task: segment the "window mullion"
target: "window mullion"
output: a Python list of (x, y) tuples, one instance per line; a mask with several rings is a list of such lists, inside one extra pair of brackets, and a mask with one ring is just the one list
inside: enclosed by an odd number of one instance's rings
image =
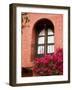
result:
[(45, 28), (45, 56), (47, 53), (47, 30)]

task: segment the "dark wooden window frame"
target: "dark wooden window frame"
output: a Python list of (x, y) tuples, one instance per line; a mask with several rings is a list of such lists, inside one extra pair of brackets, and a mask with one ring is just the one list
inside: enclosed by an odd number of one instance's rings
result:
[[(47, 54), (48, 54), (47, 51), (47, 46), (50, 46), (56, 44), (54, 43), (48, 43), (47, 40), (48, 42), (48, 37), (53, 36), (54, 36), (54, 30), (52, 30), (53, 34), (52, 35), (48, 35), (48, 31), (49, 30), (45, 29), (45, 35), (40, 35), (39, 37), (39, 34), (41, 31), (38, 33), (37, 34), (37, 45), (36, 43), (37, 50), (36, 48), (37, 51), (36, 52), (37, 56), (35, 57), (41, 57)], [(44, 54), (38, 54), (38, 46), (44, 46)], [(45, 41), (44, 39), (44, 44), (38, 44), (38, 38), (40, 37), (44, 37)], [(50, 54), (52, 54), (51, 52)]]

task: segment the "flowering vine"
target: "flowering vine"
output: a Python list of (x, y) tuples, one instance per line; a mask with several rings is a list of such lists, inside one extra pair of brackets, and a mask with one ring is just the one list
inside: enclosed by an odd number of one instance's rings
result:
[(48, 54), (43, 57), (39, 58), (35, 58), (34, 63), (33, 71), (35, 74), (35, 75), (39, 76), (43, 76), (56, 75), (62, 75), (63, 73), (63, 49), (61, 48), (59, 49), (54, 53), (52, 54)]

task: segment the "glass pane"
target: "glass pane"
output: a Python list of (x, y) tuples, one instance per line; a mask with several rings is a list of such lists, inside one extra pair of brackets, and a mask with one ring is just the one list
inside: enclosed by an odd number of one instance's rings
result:
[(52, 30), (50, 29), (48, 29), (48, 35), (53, 35), (54, 34)]
[(38, 52), (36, 53), (40, 54), (44, 54), (44, 46), (38, 46)]
[(47, 53), (53, 53), (54, 51), (54, 45), (48, 45), (47, 48)]
[(39, 36), (45, 35), (45, 30), (44, 29), (40, 31), (42, 32), (39, 33)]
[(38, 40), (38, 44), (44, 44), (44, 38), (46, 37), (39, 37)]
[(48, 36), (48, 40), (47, 38), (48, 41), (46, 42), (50, 43), (54, 43), (54, 36)]

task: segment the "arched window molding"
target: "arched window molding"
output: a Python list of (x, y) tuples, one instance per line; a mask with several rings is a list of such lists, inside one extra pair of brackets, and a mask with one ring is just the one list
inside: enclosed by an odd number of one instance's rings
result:
[(36, 35), (36, 53), (37, 57), (40, 57), (49, 53), (52, 53), (50, 54), (54, 53), (54, 42), (55, 44), (54, 39), (54, 26), (52, 22), (49, 20), (44, 18), (39, 20), (35, 23), (34, 28), (37, 34)]

